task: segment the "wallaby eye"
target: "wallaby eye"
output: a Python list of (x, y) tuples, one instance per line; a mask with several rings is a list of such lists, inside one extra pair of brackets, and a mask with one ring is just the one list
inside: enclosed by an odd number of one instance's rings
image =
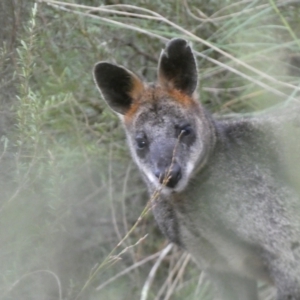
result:
[(193, 131), (192, 126), (189, 124), (185, 124), (177, 126), (176, 127), (177, 131), (177, 135), (180, 136), (187, 136), (192, 135)]
[(141, 132), (142, 133), (138, 133), (135, 138), (136, 142), (137, 148), (140, 150), (144, 149), (147, 145), (147, 139), (145, 134)]
[(146, 146), (146, 140), (144, 139), (136, 139), (137, 145), (139, 149), (144, 149)]
[(193, 130), (191, 126), (192, 125), (185, 125), (185, 126), (181, 128), (181, 134), (185, 136), (187, 136), (191, 134), (192, 134)]

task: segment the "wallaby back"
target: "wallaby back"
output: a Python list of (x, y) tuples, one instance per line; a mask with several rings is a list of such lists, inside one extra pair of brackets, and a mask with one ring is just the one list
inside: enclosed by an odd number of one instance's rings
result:
[[(193, 255), (201, 269), (206, 271), (218, 287), (223, 299), (258, 300), (256, 280), (264, 280), (277, 286), (277, 300), (300, 300), (300, 203), (296, 185), (300, 181), (299, 173), (295, 167), (290, 173), (293, 160), (299, 161), (300, 146), (295, 146), (300, 133), (298, 123), (299, 115), (295, 110), (291, 121), (279, 114), (265, 115), (254, 117), (223, 117), (213, 118), (202, 106), (198, 100), (196, 92), (198, 80), (196, 60), (188, 43), (182, 39), (173, 39), (167, 44), (166, 49), (162, 51), (158, 67), (158, 81), (154, 84), (147, 84), (125, 68), (105, 62), (97, 63), (94, 70), (95, 81), (106, 102), (119, 116), (124, 126), (132, 156), (147, 184), (150, 195), (159, 190), (159, 196), (153, 204), (154, 215), (163, 233), (173, 242), (183, 247)], [(292, 132), (293, 139), (285, 138)], [(289, 161), (289, 155), (294, 158)]]

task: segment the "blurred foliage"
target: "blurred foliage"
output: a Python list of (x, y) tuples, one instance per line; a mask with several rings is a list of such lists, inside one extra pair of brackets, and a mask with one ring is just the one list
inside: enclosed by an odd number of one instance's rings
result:
[[(211, 291), (206, 281), (186, 254), (173, 247), (163, 261), (145, 298), (140, 297), (150, 271), (158, 254), (151, 259), (152, 254), (166, 248), (166, 241), (160, 234), (150, 213), (144, 216), (124, 243), (119, 247), (108, 265), (98, 271), (99, 266), (135, 223), (148, 201), (148, 196), (128, 153), (122, 129), (116, 117), (100, 98), (92, 80), (92, 67), (98, 60), (106, 60), (123, 65), (150, 81), (154, 81), (159, 54), (167, 39), (179, 36), (189, 39), (197, 52), (200, 79), (199, 92), (201, 101), (213, 112), (227, 113), (256, 111), (298, 97), (299, 91), (300, 57), (299, 53), (300, 1), (195, 1), (183, 1), (133, 0), (127, 8), (124, 1), (98, 1), (94, 0), (57, 2), (51, 1), (34, 4), (33, 0), (12, 0), (0, 2), (0, 184), (1, 188), (0, 205), (0, 263), (1, 267), (0, 299), (207, 299), (211, 299)], [(99, 11), (77, 6), (67, 6), (66, 3), (106, 8), (111, 11)], [(150, 13), (136, 8), (151, 10), (161, 15), (155, 19), (142, 16)], [(105, 282), (123, 271), (125, 275), (100, 288)], [(209, 45), (229, 54), (239, 61), (234, 61)], [(263, 73), (254, 72), (239, 62), (248, 64)], [(150, 259), (139, 267), (137, 262)], [(199, 38), (210, 43), (204, 45)], [(124, 272), (132, 266), (132, 271)]]

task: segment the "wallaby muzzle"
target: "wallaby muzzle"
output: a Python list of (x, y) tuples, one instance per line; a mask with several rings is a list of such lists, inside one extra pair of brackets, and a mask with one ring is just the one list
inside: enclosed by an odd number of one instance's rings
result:
[(154, 173), (157, 178), (158, 178), (160, 183), (165, 185), (170, 188), (174, 188), (180, 180), (182, 175), (180, 165), (177, 163), (175, 162), (166, 168), (157, 168)]
[(154, 167), (153, 171), (154, 175), (158, 178), (160, 183), (170, 188), (175, 188), (178, 183), (182, 177), (182, 171), (181, 167), (176, 158), (176, 154), (174, 150), (177, 144), (175, 143), (156, 142), (151, 148), (151, 156), (152, 164)]

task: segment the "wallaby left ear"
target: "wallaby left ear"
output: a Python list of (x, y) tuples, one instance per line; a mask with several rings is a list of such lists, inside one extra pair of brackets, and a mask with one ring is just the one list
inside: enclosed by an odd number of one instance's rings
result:
[(130, 109), (134, 101), (136, 101), (142, 93), (144, 89), (143, 83), (135, 74), (123, 67), (106, 62), (100, 62), (95, 65), (94, 70), (94, 78), (95, 82), (99, 89), (104, 99), (113, 111), (120, 114), (125, 115)]
[(198, 80), (197, 69), (196, 61), (191, 48), (186, 40), (178, 38), (174, 38), (166, 46), (165, 50), (162, 51), (160, 58), (158, 69), (158, 80), (161, 85), (165, 88), (170, 89), (176, 89), (190, 96), (192, 95), (196, 88)]

